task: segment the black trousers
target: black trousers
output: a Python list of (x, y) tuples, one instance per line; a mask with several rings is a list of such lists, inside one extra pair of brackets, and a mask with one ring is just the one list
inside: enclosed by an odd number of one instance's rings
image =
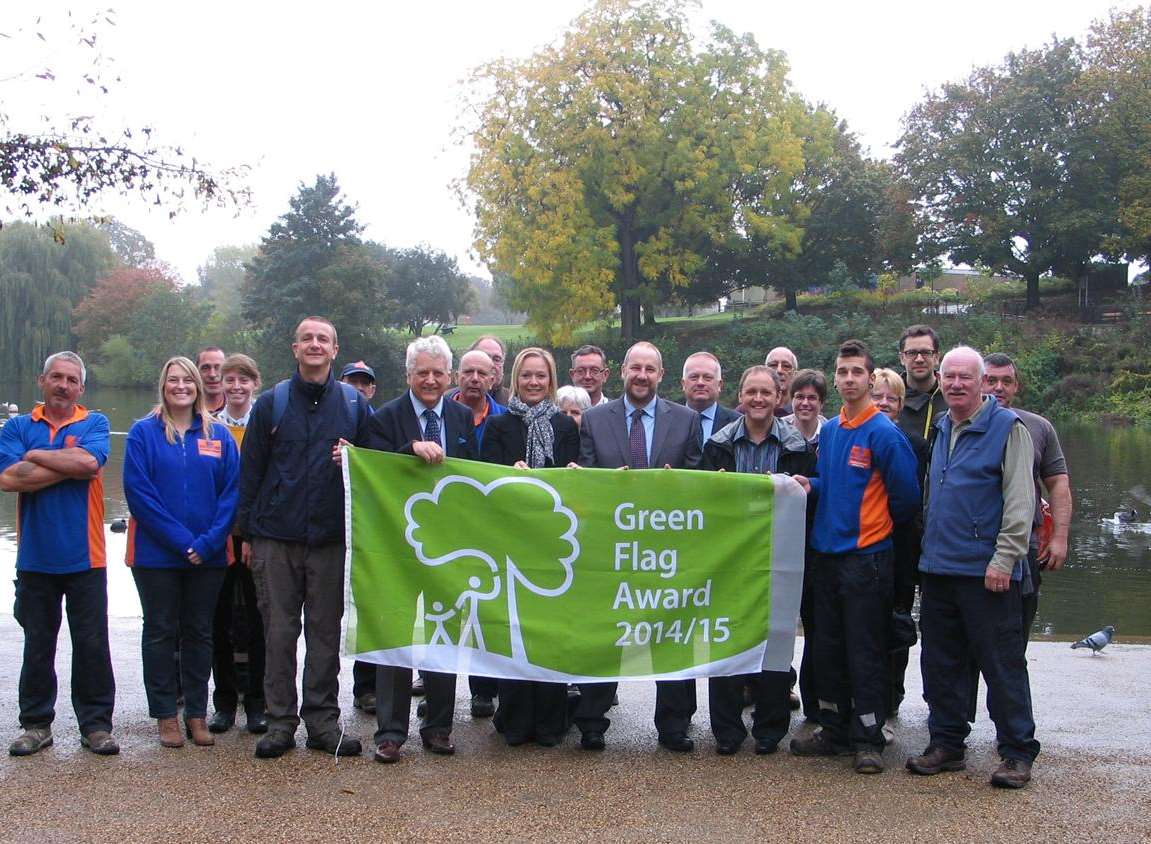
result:
[(497, 697), (500, 693), (500, 688), (503, 681), (493, 678), (478, 676), (469, 676), (468, 680), (470, 693), (474, 696), (479, 696), (491, 699)]
[(744, 700), (743, 689), (750, 683), (754, 703), (751, 734), (757, 740), (764, 739), (776, 745), (787, 733), (790, 726), (789, 695), (792, 676), (792, 671), (775, 672), (763, 671), (757, 674), (711, 677), (708, 682), (711, 728), (717, 742), (743, 742), (748, 732), (743, 717)]
[(982, 576), (948, 576), (923, 574), (922, 578), (921, 615), (922, 647), (921, 663), (931, 745), (962, 752), (970, 727), (968, 720), (977, 677), (971, 670), (973, 660), (987, 685), (987, 708), (996, 727), (999, 756), (1031, 762), (1041, 750), (1036, 740), (1023, 636), (1020, 585), (1013, 581), (1007, 593), (986, 590)]
[(214, 613), (225, 574), (224, 567), (203, 565), (184, 568), (150, 568), (137, 565), (131, 569), (140, 599), (143, 614), (142, 643), (143, 676), (150, 717), (168, 718), (177, 716), (178, 686), (184, 697), (184, 715), (185, 719), (206, 717), (209, 679), (213, 657), (212, 630)]
[(377, 665), (373, 663), (355, 660), (353, 666), (353, 685), (352, 689), (353, 697), (357, 698), (368, 693), (376, 693), (376, 677)]
[[(496, 716), (496, 724), (509, 743), (517, 743), (538, 738), (560, 738), (567, 730), (567, 684), (561, 683), (499, 679), (498, 686), (499, 707)], [(485, 680), (490, 678), (470, 678)]]
[[(377, 729), (373, 741), (378, 745), (384, 741), (392, 741), (402, 745), (408, 739), (411, 702), (412, 669), (392, 666), (377, 666), (376, 683), (377, 709)], [(449, 735), (452, 729), (455, 700), (456, 674), (423, 671), (427, 712), (420, 725), (420, 733), (424, 736), (435, 734)]]
[[(255, 585), (250, 568), (240, 563), (238, 553), (236, 563), (228, 567), (217, 601), (213, 625), (213, 655), (212, 674), (214, 682), (213, 705), (217, 711), (234, 713), (237, 709), (241, 691), (243, 694), (245, 710), (248, 714), (262, 714), (264, 710), (264, 683), (265, 651), (263, 622), (259, 611)], [(237, 650), (247, 655), (247, 664), (244, 688), (240, 689), (235, 657)]]
[[(691, 719), (697, 709), (696, 684), (694, 680), (677, 681), (657, 681), (654, 720), (659, 738), (663, 739), (685, 734), (690, 726)], [(580, 700), (575, 712), (574, 719), (581, 732), (606, 732), (611, 723), (605, 714), (611, 706), (618, 687), (617, 683), (580, 684)]]
[(813, 583), (816, 630), (815, 643), (816, 675), (820, 709), (820, 721), (827, 736), (836, 744), (857, 748), (870, 747), (882, 750), (885, 745), (882, 728), (886, 718), (889, 694), (889, 634), (891, 622), (893, 586), (893, 556), (890, 550), (869, 553), (841, 555), (816, 554)]
[(813, 577), (813, 555), (809, 552), (806, 559), (800, 608), (800, 616), (804, 634), (804, 642), (798, 678), (799, 691), (802, 705), (802, 710), (805, 717), (814, 721), (819, 717), (818, 695), (816, 690), (815, 653), (814, 640), (816, 625), (814, 616)]
[(67, 613), (72, 650), (71, 699), (81, 734), (111, 730), (115, 691), (115, 685), (108, 641), (106, 569), (100, 568), (72, 574), (57, 574), (23, 571), (16, 572), (14, 615), (24, 632), (24, 646), (18, 693), (20, 726), (25, 729), (51, 725), (54, 720), (57, 691), (55, 660), (63, 603)]

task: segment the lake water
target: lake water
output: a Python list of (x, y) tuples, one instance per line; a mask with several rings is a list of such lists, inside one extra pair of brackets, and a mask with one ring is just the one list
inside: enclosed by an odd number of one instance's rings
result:
[[(1073, 639), (1113, 623), (1119, 640), (1151, 638), (1151, 464), (1151, 432), (1131, 429), (1104, 429), (1079, 425), (1057, 426), (1070, 469), (1075, 506), (1069, 562), (1064, 570), (1045, 576), (1035, 631), (1036, 636)], [(124, 437), (133, 420), (145, 414), (155, 401), (150, 391), (94, 388), (85, 395), (85, 404), (108, 415), (113, 433), (111, 455), (105, 470), (106, 521), (128, 516), (121, 485)], [(139, 604), (130, 574), (122, 563), (126, 536), (106, 531), (109, 557), (109, 590), (110, 614), (121, 617), (139, 616)], [(16, 548), (15, 495), (0, 494), (0, 568), (5, 573), (0, 582), (0, 612), (10, 612)], [(24, 412), (30, 409), (36, 396), (34, 386), (0, 384), (0, 401), (18, 403)], [(1134, 507), (1140, 512), (1140, 524), (1119, 526), (1109, 521), (1115, 511)]]

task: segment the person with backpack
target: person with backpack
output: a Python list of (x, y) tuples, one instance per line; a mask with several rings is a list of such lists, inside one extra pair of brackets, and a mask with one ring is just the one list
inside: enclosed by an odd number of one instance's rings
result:
[[(298, 367), (294, 375), (259, 397), (252, 411), (243, 441), (237, 530), (244, 538), (243, 555), (250, 563), (265, 629), (265, 702), (269, 730), (256, 745), (257, 758), (277, 758), (295, 746), (295, 732), (302, 718), (307, 728), (307, 747), (336, 755), (360, 755), (360, 740), (342, 736), (338, 698), (339, 652), (344, 599), (345, 524), (342, 472), (332, 453), (342, 439), (357, 445), (366, 444), (370, 411), (362, 396), (351, 386), (337, 382), (332, 365), (339, 350), (336, 328), (324, 317), (307, 317), (298, 324), (292, 348)], [(301, 704), (297, 709), (296, 655), (303, 611), (306, 645)]]

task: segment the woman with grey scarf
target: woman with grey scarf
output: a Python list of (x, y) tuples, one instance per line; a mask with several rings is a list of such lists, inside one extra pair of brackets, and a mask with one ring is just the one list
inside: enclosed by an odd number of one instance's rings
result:
[[(579, 431), (575, 422), (561, 411), (554, 403), (558, 379), (554, 359), (547, 350), (530, 346), (517, 355), (511, 371), (512, 396), (507, 405), (508, 413), (490, 418), (484, 437), (481, 456), (484, 461), (526, 469), (564, 467), (579, 457)], [(568, 727), (566, 684), (502, 679), (499, 683), (499, 708), (495, 717), (496, 729), (503, 733), (508, 744), (514, 746), (534, 740), (539, 746), (552, 747), (559, 744)]]

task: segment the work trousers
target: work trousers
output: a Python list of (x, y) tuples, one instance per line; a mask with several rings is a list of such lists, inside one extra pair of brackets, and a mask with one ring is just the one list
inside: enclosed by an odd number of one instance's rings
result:
[(778, 744), (787, 733), (790, 726), (789, 694), (793, 675), (792, 671), (762, 671), (757, 674), (714, 677), (709, 678), (708, 685), (711, 728), (716, 741), (741, 743), (749, 733), (743, 720), (744, 688), (750, 684), (754, 705), (751, 734), (757, 740), (766, 740), (772, 744)]
[[(259, 607), (265, 626), (265, 703), (270, 729), (294, 732), (302, 719), (310, 736), (319, 737), (339, 729), (339, 684), (341, 623), (344, 607), (344, 569), (345, 549), (343, 543), (331, 543), (315, 547), (257, 537), (252, 544), (252, 569)], [(302, 629), (305, 639), (305, 654), (302, 683), (302, 700), (297, 710), (297, 645)]]
[[(376, 695), (377, 730), (373, 738), (377, 745), (384, 741), (392, 741), (402, 745), (408, 738), (411, 703), (412, 669), (390, 666), (377, 666)], [(456, 687), (456, 674), (422, 671), (425, 688), (426, 714), (420, 724), (420, 734), (425, 737), (435, 734), (449, 735), (452, 730)]]
[(798, 684), (804, 717), (817, 722), (819, 715), (818, 697), (816, 689), (815, 654), (814, 640), (816, 625), (814, 617), (813, 576), (813, 553), (809, 551), (806, 557), (800, 608), (800, 618), (803, 629), (803, 649), (798, 677)]
[(469, 690), (472, 695), (491, 699), (497, 697), (499, 693), (500, 681), (494, 678), (473, 675), (468, 677)]
[(213, 654), (212, 633), (214, 613), (225, 574), (225, 567), (202, 565), (184, 568), (153, 568), (136, 565), (132, 569), (143, 612), (142, 644), (143, 676), (150, 716), (154, 718), (171, 718), (177, 715), (177, 697), (183, 692), (185, 719), (206, 717), (209, 678)]
[[(242, 564), (237, 548), (236, 563), (227, 569), (216, 606), (213, 628), (213, 660), (212, 673), (214, 682), (213, 703), (217, 712), (236, 713), (241, 692), (243, 693), (245, 711), (250, 715), (261, 715), (264, 710), (264, 682), (265, 660), (264, 628), (258, 605), (254, 580), (250, 568)], [(247, 658), (245, 688), (240, 689), (235, 657), (237, 651), (245, 653)]]
[[(694, 680), (678, 681), (657, 681), (654, 720), (658, 735), (661, 740), (684, 735), (690, 727), (691, 719), (697, 708), (696, 685)], [(593, 732), (606, 732), (611, 723), (605, 714), (611, 706), (618, 687), (618, 683), (580, 683), (580, 700), (575, 712), (574, 720), (582, 733)]]
[(71, 698), (81, 735), (111, 730), (115, 691), (115, 685), (108, 641), (106, 570), (99, 567), (72, 574), (58, 574), (24, 571), (16, 572), (14, 616), (24, 631), (24, 646), (18, 693), (20, 727), (25, 729), (51, 725), (54, 720), (57, 691), (55, 659), (64, 602), (72, 646)]
[(352, 691), (354, 699), (368, 693), (375, 693), (377, 664), (359, 660), (355, 660), (353, 666), (353, 686)]
[[(561, 738), (568, 729), (567, 685), (563, 683), (501, 679), (498, 683), (499, 708), (496, 714), (496, 724), (509, 743), (514, 744), (538, 738)], [(471, 680), (489, 680), (474, 677)]]
[(891, 622), (893, 586), (893, 557), (890, 549), (871, 553), (838, 555), (816, 554), (813, 581), (816, 686), (819, 699), (821, 725), (832, 743), (857, 749), (870, 747), (882, 750), (885, 745), (882, 729), (887, 713), (889, 690), (889, 634)]
[(1014, 580), (1006, 593), (986, 590), (983, 576), (921, 575), (921, 600), (922, 670), (925, 698), (929, 707), (928, 724), (931, 744), (951, 751), (962, 752), (970, 729), (968, 719), (977, 676), (971, 669), (973, 662), (987, 685), (987, 708), (996, 727), (998, 751), (1002, 758), (1032, 761), (1041, 749), (1036, 739), (1023, 637), (1020, 586)]

